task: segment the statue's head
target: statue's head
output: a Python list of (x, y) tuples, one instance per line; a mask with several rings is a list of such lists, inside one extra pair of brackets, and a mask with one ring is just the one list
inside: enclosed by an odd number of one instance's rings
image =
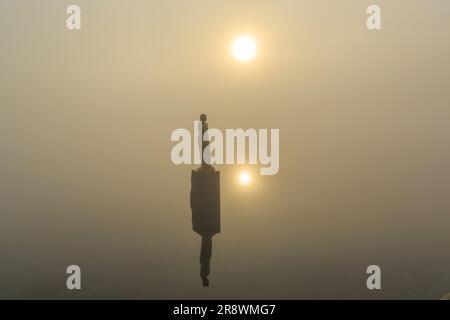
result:
[(202, 114), (200, 115), (200, 119), (202, 122), (206, 122), (207, 120), (207, 115), (206, 114)]

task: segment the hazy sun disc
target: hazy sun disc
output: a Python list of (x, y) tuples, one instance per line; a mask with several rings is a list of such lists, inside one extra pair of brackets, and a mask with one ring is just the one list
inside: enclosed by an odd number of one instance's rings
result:
[(234, 40), (231, 51), (234, 58), (240, 61), (245, 62), (253, 60), (256, 56), (257, 51), (257, 47), (255, 39), (250, 36), (246, 35), (241, 35)]
[(251, 179), (250, 175), (246, 172), (244, 172), (240, 174), (239, 179), (240, 183), (244, 185), (246, 185), (250, 183)]

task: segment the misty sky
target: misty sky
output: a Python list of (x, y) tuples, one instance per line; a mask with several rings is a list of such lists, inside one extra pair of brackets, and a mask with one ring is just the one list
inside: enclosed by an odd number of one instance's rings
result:
[[(450, 4), (449, 0), (245, 1), (159, 1), (83, 0), (63, 1), (1, 0), (0, 5), (0, 298), (93, 298), (208, 299), (413, 298), (438, 299), (450, 291), (450, 40)], [(192, 231), (189, 203), (190, 171), (196, 166), (175, 166), (170, 160), (170, 133), (177, 128), (191, 128), (201, 112), (207, 113), (210, 128), (280, 128), (280, 172), (274, 176), (258, 176), (259, 166), (245, 167), (253, 173), (254, 183), (245, 189), (236, 182), (242, 166), (217, 166), (221, 173), (222, 233), (214, 237), (210, 288), (202, 288), (199, 274), (200, 237)], [(260, 47), (256, 60), (246, 65), (238, 64), (228, 53), (233, 37), (243, 32), (253, 33)], [(82, 268), (82, 291), (77, 293), (66, 290), (66, 266), (76, 264)], [(366, 6), (377, 3), (382, 9), (382, 31), (371, 32), (366, 29)], [(374, 293), (366, 289), (366, 266), (376, 264), (382, 268), (382, 290)], [(82, 11), (82, 30), (66, 30), (67, 5), (79, 4)]]

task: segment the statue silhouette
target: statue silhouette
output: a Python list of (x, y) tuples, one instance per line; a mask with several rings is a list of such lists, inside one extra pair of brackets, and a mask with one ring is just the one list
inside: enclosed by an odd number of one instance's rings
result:
[[(212, 238), (215, 234), (220, 233), (220, 172), (215, 170), (214, 167), (205, 162), (205, 157), (210, 156), (204, 154), (204, 150), (208, 146), (209, 142), (202, 139), (202, 162), (201, 167), (191, 172), (191, 185), (190, 202), (192, 213), (192, 222), (193, 230), (202, 236), (200, 258), (200, 275), (205, 287), (209, 286), (208, 276), (210, 272), (210, 261), (212, 254)], [(201, 138), (209, 127), (206, 122), (207, 116), (203, 113), (200, 117), (202, 123)]]

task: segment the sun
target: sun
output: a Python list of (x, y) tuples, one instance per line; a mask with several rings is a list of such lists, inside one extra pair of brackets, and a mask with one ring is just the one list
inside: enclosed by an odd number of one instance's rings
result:
[(252, 60), (256, 57), (257, 51), (257, 46), (256, 42), (254, 38), (248, 35), (240, 35), (234, 40), (231, 48), (231, 52), (234, 58), (239, 61), (243, 62), (247, 62)]
[(248, 172), (242, 172), (239, 177), (239, 179), (240, 183), (244, 185), (248, 185), (251, 181), (251, 178)]

